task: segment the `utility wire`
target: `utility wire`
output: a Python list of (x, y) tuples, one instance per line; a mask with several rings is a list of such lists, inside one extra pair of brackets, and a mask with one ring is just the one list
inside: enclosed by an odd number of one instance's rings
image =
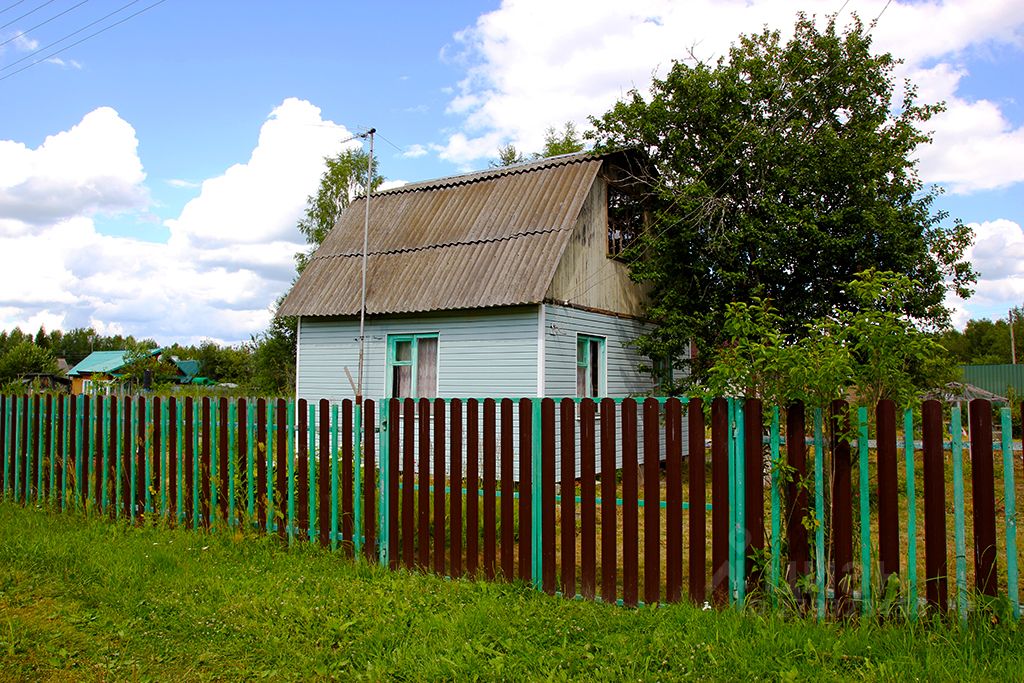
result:
[(51, 4), (56, 0), (47, 0), (42, 4), (26, 13), (20, 16), (4, 25), (0, 26), (0, 30), (8, 27), (26, 17), (38, 11), (47, 5)]
[(27, 0), (18, 0), (10, 5), (0, 10), (0, 14), (4, 13), (23, 3)]
[(0, 42), (0, 47), (1, 47), (23, 36), (30, 32), (47, 24), (56, 19), (89, 2), (89, 0), (81, 0), (79, 3), (63, 11), (36, 25), (24, 30), (3, 42)]
[[(19, 69), (0, 77), (0, 81), (5, 80), (25, 70), (34, 66), (111, 29), (161, 4), (167, 0), (159, 0), (146, 7), (75, 42), (51, 53)], [(12, 66), (60, 42), (86, 29), (138, 2), (140, 0), (134, 0), (115, 11), (60, 39), (43, 48), (37, 50), (23, 58), (4, 67), (0, 68), (0, 72), (6, 70)]]

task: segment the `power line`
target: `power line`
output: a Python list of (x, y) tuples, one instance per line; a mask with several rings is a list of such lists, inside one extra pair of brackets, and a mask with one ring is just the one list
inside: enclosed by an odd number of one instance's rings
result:
[(23, 3), (27, 0), (18, 0), (10, 5), (0, 10), (0, 14), (4, 13)]
[(5, 45), (25, 35), (30, 32), (47, 24), (56, 19), (89, 2), (89, 0), (82, 0), (79, 3), (61, 12), (38, 24), (27, 29), (0, 43), (0, 46)]
[(38, 11), (44, 7), (56, 1), (57, 0), (47, 0), (42, 4), (26, 13), (20, 16), (4, 25), (0, 26), (0, 30), (8, 27), (26, 17)]
[[(167, 0), (159, 0), (146, 7), (75, 42), (51, 53), (13, 72), (0, 77), (0, 82), (30, 68), (113, 28), (161, 4)], [(139, 1), (133, 1), (98, 20), (49, 45), (45, 48), (40, 48), (26, 57), (0, 69), (2, 71), (27, 58), (78, 33), (110, 16)]]

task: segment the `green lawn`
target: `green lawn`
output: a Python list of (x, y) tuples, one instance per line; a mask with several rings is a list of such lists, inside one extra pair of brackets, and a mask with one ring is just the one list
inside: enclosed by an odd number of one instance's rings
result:
[(286, 679), (562, 679), (661, 680), (683, 678), (1010, 680), (1024, 678), (1024, 630), (1018, 624), (932, 625), (820, 625), (802, 619), (700, 610), (686, 605), (635, 610), (547, 597), (519, 585), (444, 580), (425, 575), (385, 571), (304, 546), (287, 550), (272, 540), (146, 528), (0, 503), (0, 680), (187, 680), (261, 678)]

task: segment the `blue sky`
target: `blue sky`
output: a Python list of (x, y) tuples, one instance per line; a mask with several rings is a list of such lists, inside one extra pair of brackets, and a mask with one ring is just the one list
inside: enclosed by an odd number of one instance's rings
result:
[[(131, 2), (101, 0), (0, 0), (0, 63), (0, 263), (0, 329), (87, 326), (173, 341), (242, 341), (267, 325), (270, 303), (290, 284), (293, 253), (303, 245), (294, 225), (320, 174), (323, 156), (338, 152), (353, 133), (375, 126), (381, 172), (392, 182), (420, 180), (484, 167), (504, 142), (528, 151), (539, 148), (546, 127), (570, 120), (585, 128), (587, 115), (603, 112), (632, 87), (646, 90), (652, 73), (662, 73), (690, 47), (705, 60), (719, 56), (738, 35), (767, 25), (788, 31), (799, 9), (821, 16), (839, 10), (877, 21), (874, 46), (906, 60), (898, 75), (913, 79), (923, 101), (946, 100), (948, 111), (931, 121), (936, 143), (919, 153), (922, 179), (947, 188), (937, 205), (977, 227), (971, 257), (983, 277), (969, 302), (950, 300), (960, 324), (970, 317), (1005, 315), (1006, 308), (1024, 303), (1024, 138), (1024, 3), (1000, 0), (927, 2), (754, 0), (730, 1), (543, 2), (535, 0), (430, 3), (264, 2), (140, 0), (50, 49), (40, 49)], [(53, 52), (141, 9), (140, 15), (57, 54)]]

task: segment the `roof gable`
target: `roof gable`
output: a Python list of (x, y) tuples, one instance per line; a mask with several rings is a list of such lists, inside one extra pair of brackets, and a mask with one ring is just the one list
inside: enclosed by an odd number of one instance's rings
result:
[[(541, 303), (574, 228), (575, 222), (606, 156), (583, 153), (552, 158), (529, 164), (495, 169), (405, 186), (371, 196), (367, 280), (367, 312), (371, 314), (418, 312)], [(280, 308), (280, 314), (311, 316), (354, 315), (359, 313), (365, 198), (353, 202), (312, 258)]]
[[(67, 376), (78, 376), (84, 374), (101, 373), (112, 374), (126, 365), (127, 350), (115, 350), (113, 351), (94, 351), (68, 371)], [(162, 350), (158, 348), (151, 351), (149, 355), (158, 355)]]

